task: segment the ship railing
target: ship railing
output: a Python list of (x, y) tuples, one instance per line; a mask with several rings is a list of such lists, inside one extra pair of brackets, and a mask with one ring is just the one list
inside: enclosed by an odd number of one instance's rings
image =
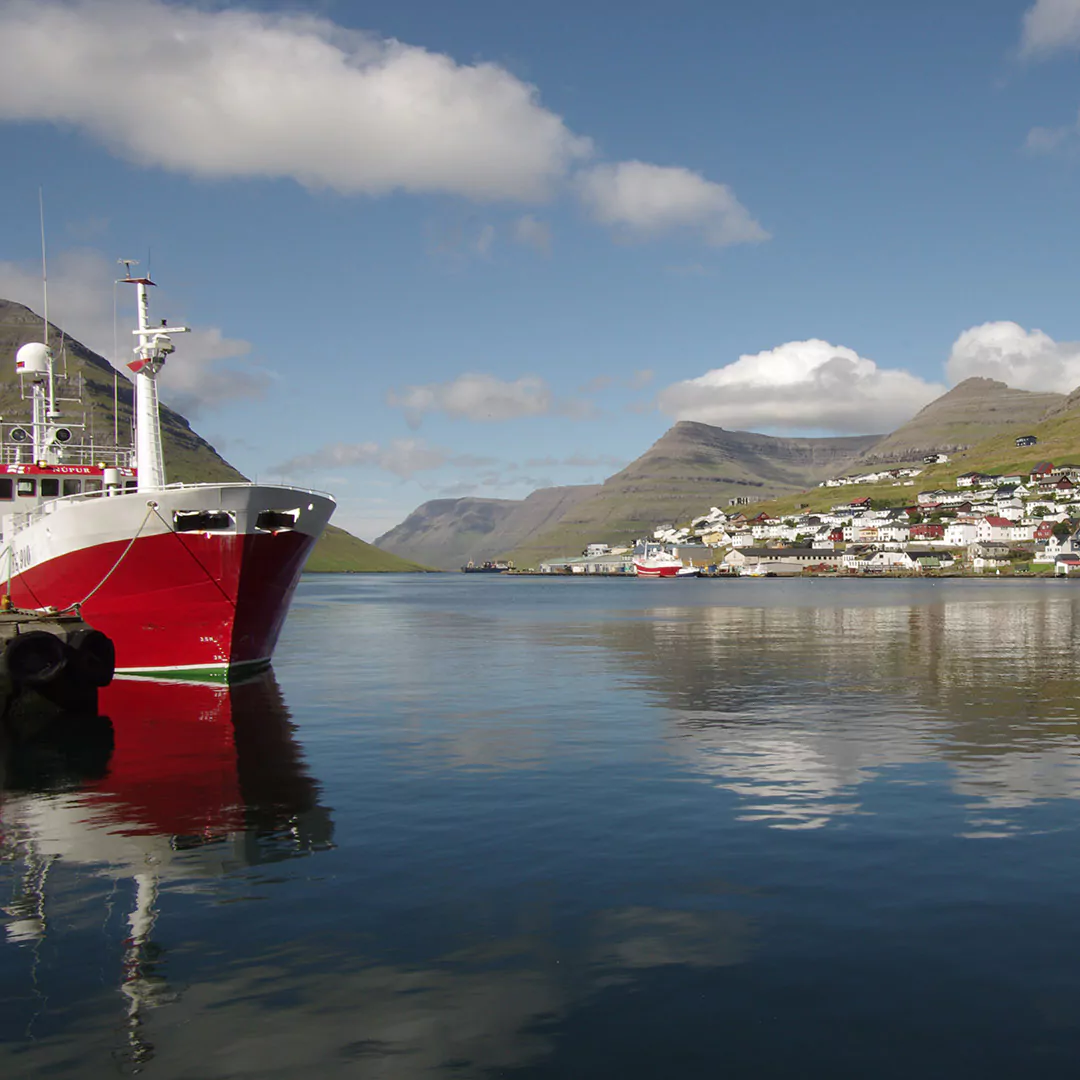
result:
[(134, 490), (123, 490), (111, 492), (107, 489), (88, 491), (65, 496), (52, 497), (27, 509), (14, 511), (11, 515), (12, 529), (16, 533), (43, 519), (47, 515), (55, 513), (59, 508), (79, 502), (104, 498), (150, 496), (156, 491), (174, 491), (188, 490), (195, 491), (211, 489), (247, 489), (255, 486), (259, 487), (274, 488), (307, 496), (314, 495), (336, 501), (332, 494), (324, 491), (281, 484), (254, 484), (246, 482), (229, 482), (219, 483), (209, 482), (191, 483), (177, 482), (141, 492)]
[[(130, 467), (132, 452), (128, 447), (106, 447), (87, 444), (65, 444), (62, 448), (62, 458), (56, 463), (62, 465), (119, 467), (123, 468)], [(18, 443), (5, 440), (0, 445), (0, 464), (9, 465), (34, 465), (32, 444), (24, 442)]]
[(168, 491), (182, 489), (215, 488), (242, 488), (257, 487), (274, 488), (282, 490), (299, 492), (308, 495), (314, 495), (334, 500), (335, 498), (332, 493), (318, 489), (310, 489), (290, 484), (262, 482), (200, 482), (196, 483), (176, 482), (154, 490), (164, 490)]

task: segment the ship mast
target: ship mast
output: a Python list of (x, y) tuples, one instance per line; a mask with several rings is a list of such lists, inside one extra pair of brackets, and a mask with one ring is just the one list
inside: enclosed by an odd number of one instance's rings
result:
[(169, 334), (187, 332), (187, 327), (167, 327), (163, 319), (159, 327), (150, 327), (148, 311), (148, 287), (156, 284), (148, 277), (132, 277), (131, 267), (138, 264), (136, 260), (121, 259), (127, 275), (120, 282), (135, 285), (137, 290), (138, 328), (132, 332), (139, 339), (135, 351), (136, 359), (127, 366), (135, 374), (136, 406), (136, 444), (137, 490), (141, 492), (155, 490), (164, 486), (166, 482), (160, 424), (157, 377), (167, 357), (175, 348)]

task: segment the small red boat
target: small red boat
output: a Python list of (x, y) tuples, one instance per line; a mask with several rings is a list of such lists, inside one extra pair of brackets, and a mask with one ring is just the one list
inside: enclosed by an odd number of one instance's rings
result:
[(643, 554), (634, 556), (634, 567), (636, 576), (646, 578), (666, 578), (698, 576), (699, 572), (696, 567), (685, 565), (680, 557), (670, 550), (660, 545), (646, 545)]

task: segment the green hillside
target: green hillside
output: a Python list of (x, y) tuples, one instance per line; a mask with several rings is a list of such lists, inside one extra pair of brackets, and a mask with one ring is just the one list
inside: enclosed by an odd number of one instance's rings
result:
[(306, 572), (422, 572), (430, 569), (416, 563), (400, 558), (363, 541), (344, 530), (333, 525), (329, 525), (315, 547), (305, 566)]
[(869, 496), (876, 502), (898, 506), (914, 504), (919, 491), (955, 487), (956, 477), (966, 472), (976, 471), (994, 474), (1027, 473), (1040, 461), (1050, 461), (1056, 464), (1080, 464), (1080, 394), (1070, 397), (1059, 409), (1040, 422), (1027, 425), (1022, 433), (1036, 436), (1039, 442), (1035, 447), (1016, 448), (1014, 433), (999, 434), (980, 442), (968, 449), (951, 455), (948, 463), (926, 466), (911, 487), (895, 486), (891, 483), (854, 485), (840, 488), (815, 488), (802, 493), (738, 508), (752, 516), (763, 511), (774, 516), (784, 516), (805, 508), (811, 512), (820, 511), (857, 497)]

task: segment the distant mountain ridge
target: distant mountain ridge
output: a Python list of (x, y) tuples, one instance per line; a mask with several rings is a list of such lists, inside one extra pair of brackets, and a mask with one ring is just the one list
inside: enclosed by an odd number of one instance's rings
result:
[[(684, 522), (741, 495), (756, 503), (808, 491), (823, 480), (876, 463), (920, 462), (927, 454), (955, 454), (998, 437), (1003, 444), (1049, 417), (1060, 416), (1067, 427), (1080, 412), (1080, 389), (1069, 395), (1018, 390), (996, 380), (974, 377), (960, 383), (890, 434), (827, 438), (785, 438), (725, 429), (691, 421), (679, 421), (639, 458), (597, 487), (545, 489), (564, 493), (541, 522), (519, 513), (539, 492), (522, 501), (465, 499), (425, 502), (398, 526), (377, 539), (376, 544), (401, 555), (446, 568), (474, 559), (510, 556), (520, 565), (533, 565), (548, 557), (578, 553), (587, 543), (624, 541), (650, 533), (658, 524)], [(479, 528), (477, 522), (486, 515), (491, 524)]]
[(599, 490), (598, 484), (539, 489), (523, 500), (500, 500), (471, 497), (433, 500), (423, 504), (396, 527), (375, 540), (377, 547), (440, 569), (457, 569), (471, 560), (478, 562), (491, 559), (516, 548), (531, 536), (557, 522), (577, 504)]
[(531, 565), (546, 557), (580, 551), (589, 542), (637, 535), (651, 530), (659, 522), (684, 518), (739, 494), (756, 499), (796, 492), (851, 464), (881, 437), (876, 435), (821, 439), (777, 437), (748, 432), (735, 432), (685, 420), (676, 424), (638, 459), (600, 485), (543, 489), (522, 501), (467, 499), (437, 500), (423, 504), (394, 529), (376, 539), (378, 547), (448, 570), (469, 561), (508, 555), (521, 565)]

